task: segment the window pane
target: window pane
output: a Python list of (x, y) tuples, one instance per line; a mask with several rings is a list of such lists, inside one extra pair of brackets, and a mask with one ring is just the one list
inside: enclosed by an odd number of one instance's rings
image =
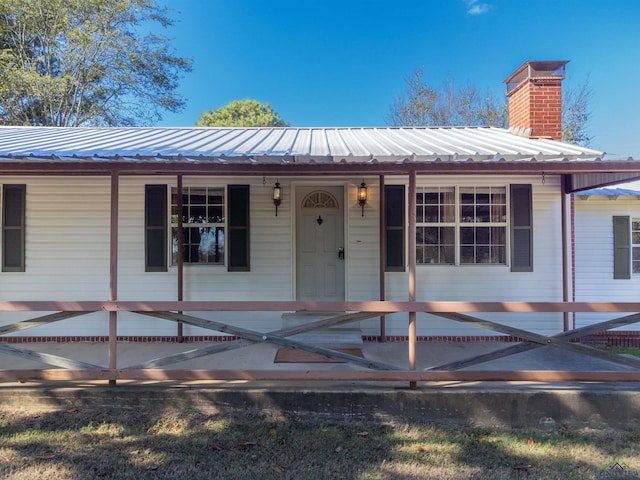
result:
[(640, 274), (640, 247), (633, 247), (632, 250), (632, 270), (633, 274)]
[(444, 205), (440, 207), (440, 221), (444, 223), (451, 223), (455, 221), (455, 205)]
[(441, 263), (445, 264), (449, 264), (453, 265), (455, 262), (455, 248), (452, 244), (452, 246), (444, 246), (440, 247), (441, 255)]
[(191, 206), (189, 210), (189, 218), (188, 223), (207, 223), (206, 210), (206, 206)]
[(491, 246), (491, 263), (496, 264), (506, 264), (506, 248), (502, 246)]
[(490, 234), (489, 236), (490, 229), (486, 227), (479, 227), (475, 229), (475, 231), (476, 243), (480, 245), (488, 245), (490, 242)]
[(460, 263), (463, 264), (471, 264), (475, 263), (474, 251), (474, 247), (472, 246), (462, 246), (460, 249)]
[(424, 260), (420, 263), (431, 264), (440, 264), (439, 257), (439, 247), (435, 246), (424, 247)]
[(494, 245), (506, 245), (506, 227), (491, 227), (491, 243)]
[(476, 263), (481, 264), (485, 264), (490, 263), (490, 247), (487, 245), (478, 245), (475, 252), (476, 258)]
[(192, 205), (205, 205), (207, 197), (205, 188), (189, 188), (189, 203)]
[(424, 244), (431, 245), (437, 245), (439, 242), (439, 227), (425, 227), (424, 230)]
[(490, 199), (489, 188), (477, 188), (476, 190), (476, 194), (475, 203), (478, 204), (489, 204)]
[(492, 205), (491, 208), (491, 222), (506, 222), (506, 205)]
[(463, 245), (471, 245), (475, 243), (474, 227), (461, 227), (460, 230), (460, 243)]
[(470, 223), (475, 222), (475, 210), (474, 206), (463, 205), (461, 208), (461, 222)]
[(474, 204), (474, 189), (472, 188), (461, 188), (460, 191), (460, 196), (461, 204), (465, 205), (466, 204)]
[(483, 205), (481, 206), (477, 206), (476, 209), (476, 222), (482, 222), (486, 223), (490, 222), (490, 207), (487, 205)]
[(425, 214), (424, 221), (427, 222), (434, 223), (439, 222), (439, 218), (438, 213), (439, 209), (438, 206), (427, 206), (424, 210)]
[(207, 219), (207, 223), (223, 223), (224, 221), (223, 207), (221, 206), (212, 206), (214, 207), (209, 207), (209, 214)]

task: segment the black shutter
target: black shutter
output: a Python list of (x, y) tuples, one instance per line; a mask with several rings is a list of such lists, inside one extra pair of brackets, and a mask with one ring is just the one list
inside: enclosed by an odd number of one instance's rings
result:
[(166, 272), (168, 269), (168, 253), (167, 249), (168, 239), (167, 185), (145, 185), (145, 272)]
[(626, 216), (613, 216), (613, 230), (614, 252), (614, 270), (613, 279), (631, 279), (631, 256), (630, 233), (630, 217)]
[(533, 267), (532, 194), (532, 188), (530, 184), (511, 184), (510, 189), (511, 221), (511, 272), (533, 272)]
[(25, 243), (26, 239), (25, 228), (25, 221), (26, 185), (4, 185), (2, 196), (2, 272), (25, 272)]
[(250, 271), (249, 238), (249, 185), (228, 185), (227, 189), (228, 193), (227, 198), (228, 228), (228, 271)]
[(386, 260), (385, 271), (405, 271), (405, 185), (385, 185), (384, 200), (384, 220), (385, 230)]

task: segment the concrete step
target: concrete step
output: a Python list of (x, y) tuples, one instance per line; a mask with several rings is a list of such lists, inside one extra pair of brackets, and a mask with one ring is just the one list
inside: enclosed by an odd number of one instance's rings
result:
[[(362, 346), (362, 333), (359, 322), (350, 322), (350, 323), (312, 331), (287, 337), (293, 340), (320, 346), (342, 348)], [(346, 312), (285, 312), (282, 316), (282, 328), (289, 328), (325, 319), (344, 314)]]

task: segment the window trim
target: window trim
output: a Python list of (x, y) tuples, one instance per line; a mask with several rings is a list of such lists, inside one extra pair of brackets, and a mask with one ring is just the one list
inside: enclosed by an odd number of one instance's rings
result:
[[(224, 237), (222, 260), (221, 262), (194, 262), (188, 261), (183, 257), (183, 266), (198, 266), (221, 267), (226, 266), (228, 261), (227, 256), (228, 254), (226, 245), (228, 233), (227, 202), (227, 192), (226, 185), (190, 185), (183, 187), (182, 194), (184, 195), (192, 189), (203, 189), (208, 190), (219, 189), (223, 197), (222, 210), (222, 214), (224, 219), (222, 222), (204, 223), (191, 223), (183, 221), (182, 226), (183, 231), (190, 228), (197, 228), (193, 226), (198, 226), (212, 228), (222, 228)], [(169, 202), (170, 208), (168, 211), (168, 232), (169, 244), (173, 245), (174, 231), (178, 229), (178, 223), (172, 222), (173, 212), (173, 206), (178, 207), (173, 202), (173, 197), (174, 191), (177, 195), (177, 187), (171, 186), (171, 196)], [(173, 267), (178, 265), (174, 260), (173, 246), (169, 252), (169, 264)], [(183, 249), (187, 243), (183, 238)], [(187, 204), (183, 203), (182, 206), (184, 209)]]
[[(452, 228), (454, 233), (454, 257), (453, 262), (442, 263), (420, 262), (416, 264), (420, 266), (465, 267), (490, 266), (495, 267), (510, 267), (510, 252), (511, 244), (509, 236), (510, 220), (508, 213), (510, 202), (510, 193), (509, 184), (501, 185), (486, 185), (478, 186), (462, 184), (448, 185), (419, 185), (416, 194), (425, 193), (425, 189), (437, 189), (439, 194), (441, 189), (453, 189), (454, 203), (437, 204), (438, 208), (442, 206), (453, 205), (454, 216), (453, 221), (443, 222), (439, 217), (437, 222), (416, 221), (416, 237), (420, 228)], [(461, 263), (461, 256), (462, 241), (461, 236), (464, 227), (468, 228), (473, 227), (499, 228), (504, 229), (504, 263)], [(505, 220), (501, 222), (490, 221), (486, 222), (463, 222), (461, 210), (463, 205), (461, 196), (463, 189), (472, 189), (480, 188), (497, 189), (504, 189), (505, 205)], [(427, 205), (416, 203), (416, 207)], [(416, 249), (425, 243), (418, 245), (416, 241)], [(491, 220), (491, 207), (489, 213)], [(473, 203), (474, 208), (477, 203)], [(488, 206), (492, 206), (491, 202)]]

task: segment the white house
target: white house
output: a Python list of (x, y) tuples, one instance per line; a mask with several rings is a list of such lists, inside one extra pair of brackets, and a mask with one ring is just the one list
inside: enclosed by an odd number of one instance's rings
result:
[[(510, 129), (475, 127), (401, 128), (88, 128), (0, 127), (0, 216), (2, 224), (0, 302), (72, 301), (231, 301), (497, 301), (570, 301), (570, 224), (566, 217), (571, 192), (640, 175), (640, 162), (601, 160), (605, 153), (560, 142), (560, 91), (565, 62), (527, 62), (507, 79), (510, 115)], [(0, 336), (4, 342), (27, 336), (31, 339), (88, 339), (109, 335), (108, 312), (98, 312)], [(176, 324), (126, 313), (119, 316), (118, 335), (131, 340), (176, 336)], [(198, 315), (259, 331), (280, 329), (287, 311), (207, 312)], [(543, 334), (552, 334), (567, 328), (565, 315), (557, 312), (536, 314), (504, 313), (483, 316)], [(486, 331), (419, 313), (418, 335), (423, 337), (487, 335)], [(407, 313), (386, 315), (384, 335), (403, 339), (407, 334)], [(180, 334), (192, 339), (217, 339), (224, 334), (186, 324)], [(359, 323), (363, 337), (380, 336), (381, 323), (377, 317)], [(27, 310), (0, 312), (0, 326), (34, 316)], [(622, 281), (611, 280), (609, 291), (626, 291)], [(576, 215), (576, 237), (582, 238), (582, 218)], [(577, 265), (588, 252), (576, 250)], [(579, 292), (587, 276), (574, 283)]]
[[(613, 302), (636, 301), (640, 287), (640, 184), (635, 182), (577, 192), (574, 196), (574, 235), (573, 242), (575, 246), (573, 300), (578, 301), (604, 301)], [(634, 324), (607, 333), (608, 343), (625, 346), (638, 346), (640, 342), (639, 327)], [(573, 326), (579, 327), (607, 319), (606, 313), (581, 313), (575, 315)]]

